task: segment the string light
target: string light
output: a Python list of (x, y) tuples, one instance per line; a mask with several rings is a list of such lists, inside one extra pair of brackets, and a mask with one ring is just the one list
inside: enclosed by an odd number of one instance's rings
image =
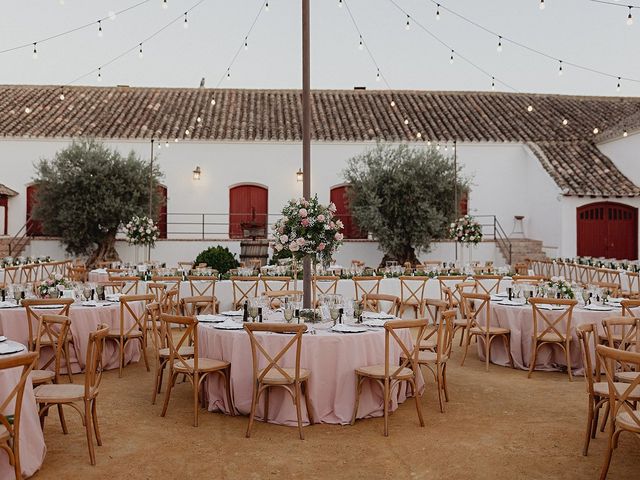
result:
[(338, 7), (341, 8), (342, 8), (343, 4), (343, 0), (339, 0), (338, 3)]
[(359, 50), (363, 50), (364, 48), (363, 39), (361, 35), (360, 34), (359, 44), (358, 46)]
[(32, 108), (26, 107), (24, 111), (28, 114), (31, 113), (32, 110), (30, 109)]
[(143, 47), (141, 42), (139, 45), (139, 54), (138, 52), (139, 58), (143, 58)]
[(533, 106), (532, 105), (528, 105), (527, 107), (527, 111), (530, 112), (534, 111), (533, 110)]
[(407, 119), (405, 119), (404, 122), (405, 125), (408, 125), (409, 124), (409, 120)]
[(201, 117), (199, 115), (196, 120), (198, 122), (196, 123), (201, 123), (202, 121)]
[(97, 81), (100, 82), (102, 81), (101, 68), (100, 66), (98, 69), (97, 77)]
[(268, 12), (269, 10), (269, 2), (267, 1), (266, 3), (265, 1), (264, 10)]
[(436, 15), (436, 20), (440, 20), (440, 4), (437, 4)]
[(33, 45), (33, 50), (32, 57), (35, 61), (38, 57), (37, 48), (37, 42), (34, 42)]
[(623, 133), (623, 137), (627, 137), (628, 135), (628, 133), (626, 129), (624, 129)]
[(392, 100), (390, 103), (391, 108), (392, 107), (395, 107), (396, 105), (395, 101)]
[(431, 146), (431, 142), (429, 139), (427, 142), (427, 146)]
[(491, 89), (493, 91), (495, 91), (495, 77), (492, 76)]
[(450, 59), (449, 58), (449, 63), (452, 64), (454, 63), (454, 52), (455, 54), (454, 50), (451, 50)]
[(562, 60), (559, 60), (559, 64), (558, 75), (561, 76), (563, 75), (563, 64)]
[(190, 135), (190, 133), (189, 129), (186, 129), (185, 131), (185, 135), (188, 135), (186, 136)]
[(226, 76), (227, 80), (230, 80), (231, 79), (230, 70), (228, 67)]
[(565, 117), (562, 121), (562, 123), (564, 126), (568, 125), (568, 121)]
[(167, 8), (168, 10), (168, 0), (163, 0), (162, 7), (162, 8), (166, 10)]
[(165, 143), (165, 148), (169, 148), (170, 145), (168, 140), (166, 140)]
[(628, 14), (626, 24), (630, 26), (633, 24), (632, 10), (632, 6), (629, 6), (628, 9)]
[(379, 82), (381, 81), (381, 77), (379, 69), (379, 67), (376, 74), (376, 81)]
[(617, 77), (618, 83), (617, 81), (616, 91), (619, 92), (620, 92), (621, 88), (621, 77)]
[(545, 2), (544, 0), (540, 0), (539, 4), (539, 8), (540, 10), (544, 10), (545, 8)]
[(97, 32), (98, 37), (102, 37), (103, 36), (103, 32), (102, 27), (101, 20), (98, 20), (98, 34)]
[(248, 48), (248, 37), (245, 36), (244, 47), (245, 52), (247, 50), (248, 50), (249, 46)]
[(406, 30), (410, 30), (411, 26), (410, 25), (410, 17), (407, 13), (407, 18), (405, 28)]
[(212, 106), (215, 106), (216, 105), (216, 101), (215, 98), (212, 98), (210, 103), (211, 103)]
[(417, 132), (416, 135), (416, 136), (419, 140), (422, 136), (421, 132)]
[(498, 40), (497, 51), (498, 53), (502, 52), (502, 36), (498, 36)]
[(597, 134), (599, 133), (599, 129), (597, 127), (593, 129), (593, 134)]
[(59, 98), (60, 101), (64, 101), (65, 100), (65, 96), (63, 91), (61, 91), (61, 92), (58, 98)]
[(174, 138), (174, 143), (178, 143), (179, 139), (178, 138)]
[(188, 23), (187, 12), (184, 12), (184, 20), (183, 25), (184, 29), (188, 29), (189, 25)]

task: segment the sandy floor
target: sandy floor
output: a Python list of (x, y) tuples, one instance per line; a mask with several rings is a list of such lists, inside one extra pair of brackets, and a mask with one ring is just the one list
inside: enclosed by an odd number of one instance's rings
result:
[[(588, 458), (581, 455), (587, 403), (585, 385), (580, 377), (570, 384), (566, 374), (541, 372), (528, 379), (525, 372), (494, 366), (488, 374), (475, 355), (470, 355), (464, 368), (459, 366), (458, 348), (449, 370), (451, 400), (444, 415), (438, 411), (433, 383), (429, 381), (423, 401), (427, 427), (419, 428), (413, 400), (404, 404), (390, 417), (390, 438), (382, 435), (382, 419), (359, 420), (355, 426), (317, 425), (305, 429), (306, 441), (300, 441), (294, 428), (257, 423), (252, 439), (244, 438), (247, 417), (231, 417), (201, 411), (199, 427), (193, 428), (189, 384), (179, 384), (172, 398), (167, 418), (160, 418), (161, 406), (149, 404), (153, 378), (140, 363), (127, 367), (123, 378), (119, 379), (116, 371), (106, 372), (101, 389), (99, 411), (103, 447), (97, 447), (97, 466), (90, 466), (84, 431), (77, 415), (66, 414), (71, 434), (62, 435), (55, 410), (48, 419), (44, 435), (49, 450), (41, 470), (33, 479), (85, 479), (89, 478), (166, 479), (358, 478), (471, 479), (598, 479), (606, 440), (605, 433), (592, 441)], [(629, 434), (623, 434), (612, 461), (609, 479), (640, 479), (640, 441)]]

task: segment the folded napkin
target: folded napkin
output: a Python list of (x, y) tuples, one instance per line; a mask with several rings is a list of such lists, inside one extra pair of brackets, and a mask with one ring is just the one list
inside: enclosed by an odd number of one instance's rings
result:
[(542, 310), (564, 310), (566, 307), (559, 305), (542, 304), (538, 304), (537, 307)]
[(14, 308), (18, 306), (15, 302), (9, 301), (3, 301), (5, 302), (0, 302), (0, 308)]
[(362, 321), (364, 322), (362, 323), (367, 326), (374, 327), (384, 327), (386, 320), (381, 319), (377, 318), (373, 318)]
[(217, 315), (205, 314), (207, 315), (197, 315), (196, 318), (197, 318), (199, 322), (206, 323), (216, 323), (228, 321), (225, 317)]
[(621, 302), (626, 299), (622, 297), (608, 297), (607, 301), (609, 302), (607, 303), (621, 303)]
[(495, 294), (496, 297), (500, 297), (503, 298), (508, 297), (508, 292), (500, 292)]
[(500, 305), (515, 306), (525, 306), (526, 304), (526, 302), (511, 300), (505, 299), (503, 299), (497, 303)]
[(98, 268), (90, 271), (92, 272), (90, 273), (106, 274), (107, 272), (106, 268)]
[(81, 302), (81, 304), (82, 306), (95, 307), (98, 305), (96, 301), (94, 300), (88, 300), (90, 301), (85, 301)]
[(227, 319), (222, 322), (216, 323), (213, 327), (217, 329), (230, 330), (241, 330), (244, 328), (242, 324), (229, 319)]
[(387, 313), (381, 312), (376, 312), (366, 311), (362, 313), (362, 317), (364, 318), (371, 319), (387, 319), (385, 320), (393, 319), (396, 317), (392, 315)]
[(598, 311), (612, 311), (614, 307), (604, 305), (590, 304), (585, 306), (584, 307), (585, 310)]
[(110, 301), (117, 302), (119, 301), (119, 298), (123, 295), (119, 293), (115, 293), (113, 294), (109, 294), (105, 296), (106, 299)]

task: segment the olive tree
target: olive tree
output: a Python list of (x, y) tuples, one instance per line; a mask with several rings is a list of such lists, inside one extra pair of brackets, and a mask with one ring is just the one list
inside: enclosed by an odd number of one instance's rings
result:
[(95, 140), (83, 139), (73, 143), (55, 154), (53, 160), (43, 159), (36, 163), (34, 180), (38, 187), (32, 219), (42, 223), (43, 234), (59, 237), (69, 253), (76, 255), (89, 255), (88, 264), (93, 266), (97, 261), (119, 259), (114, 243), (118, 229), (135, 215), (148, 215), (150, 187), (152, 192), (153, 215), (157, 214), (160, 201), (157, 191), (158, 181), (161, 176), (159, 168), (155, 164), (152, 172), (150, 163), (137, 157), (133, 151), (126, 157)]
[(390, 146), (380, 145), (348, 160), (348, 165), (343, 174), (346, 181), (350, 184), (349, 195), (349, 208), (359, 227), (373, 235), (385, 253), (385, 258), (405, 262), (417, 263), (416, 252), (428, 251), (433, 240), (445, 238), (447, 226), (458, 214), (458, 209), (454, 204), (454, 187), (459, 195), (468, 189), (468, 182), (455, 169), (453, 160), (434, 148), (412, 148), (406, 145)]

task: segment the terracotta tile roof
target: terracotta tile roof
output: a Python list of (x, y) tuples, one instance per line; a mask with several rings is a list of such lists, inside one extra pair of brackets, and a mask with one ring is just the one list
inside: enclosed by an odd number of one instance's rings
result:
[[(422, 133), (422, 141), (513, 142), (539, 144), (538, 158), (566, 195), (592, 195), (593, 190), (608, 195), (639, 195), (640, 191), (594, 146), (599, 137), (592, 132), (596, 126), (600, 132), (611, 131), (632, 117), (640, 121), (640, 98), (616, 97), (591, 97), (485, 92), (461, 92), (329, 90), (312, 92), (312, 138), (316, 141), (417, 141), (416, 132)], [(60, 86), (0, 86), (0, 135), (7, 137), (40, 137), (51, 138), (84, 136), (124, 139), (176, 138), (209, 141), (301, 141), (301, 100), (299, 90), (268, 90), (104, 87), (64, 87), (64, 101), (59, 100)], [(581, 172), (585, 175), (583, 183), (566, 172)], [(533, 105), (534, 111), (527, 112), (527, 105)]]
[(18, 192), (8, 187), (3, 184), (0, 184), (0, 195), (4, 195), (6, 196), (13, 197), (18, 195)]

